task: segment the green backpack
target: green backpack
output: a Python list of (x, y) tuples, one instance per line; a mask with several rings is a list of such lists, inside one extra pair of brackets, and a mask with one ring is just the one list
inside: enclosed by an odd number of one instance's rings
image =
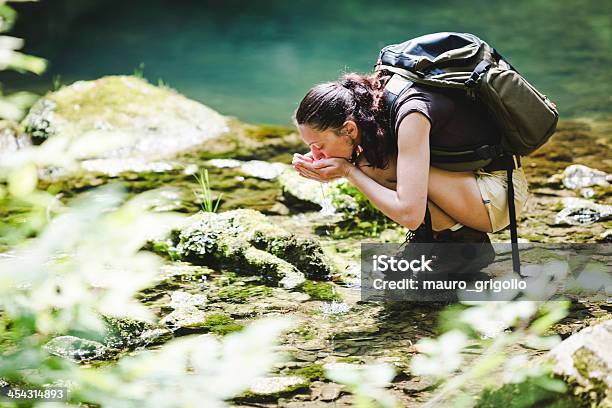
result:
[[(496, 50), (474, 35), (466, 33), (442, 32), (418, 37), (402, 43), (386, 46), (381, 50), (375, 69), (388, 71), (394, 74), (386, 84), (384, 96), (390, 112), (394, 112), (393, 107), (401, 95), (415, 83), (435, 88), (454, 89), (485, 106), (500, 130), (501, 143), (449, 148), (430, 146), (430, 160), (432, 166), (452, 171), (465, 171), (485, 168), (506, 169), (510, 182), (513, 170), (520, 167), (520, 156), (531, 153), (546, 142), (555, 131), (559, 114), (553, 103), (524, 79)], [(513, 269), (520, 274), (513, 183), (508, 182), (508, 201), (513, 249)], [(395, 125), (391, 116), (389, 130), (394, 131)], [(426, 223), (431, 226), (430, 214), (427, 210)]]

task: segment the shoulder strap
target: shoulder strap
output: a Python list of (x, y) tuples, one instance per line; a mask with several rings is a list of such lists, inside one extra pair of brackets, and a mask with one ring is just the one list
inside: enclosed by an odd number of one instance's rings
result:
[(393, 118), (393, 114), (396, 103), (398, 100), (400, 95), (404, 94), (415, 83), (407, 79), (398, 74), (394, 74), (389, 80), (385, 86), (383, 94), (383, 98), (386, 106), (388, 107), (389, 117), (389, 130), (392, 136), (395, 136), (395, 124)]

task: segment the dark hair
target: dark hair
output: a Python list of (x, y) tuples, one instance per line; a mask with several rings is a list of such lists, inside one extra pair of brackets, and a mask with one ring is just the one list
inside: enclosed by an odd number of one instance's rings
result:
[[(331, 129), (338, 133), (343, 124), (347, 120), (354, 120), (359, 130), (363, 154), (371, 166), (378, 168), (387, 168), (389, 155), (397, 152), (397, 143), (391, 139), (387, 132), (388, 120), (382, 101), (383, 88), (386, 77), (379, 71), (371, 75), (362, 75), (354, 73), (346, 74), (337, 81), (319, 84), (309, 90), (301, 102), (294, 115), (295, 122), (299, 125), (306, 125), (320, 131)], [(356, 149), (353, 154), (353, 161), (356, 157)]]

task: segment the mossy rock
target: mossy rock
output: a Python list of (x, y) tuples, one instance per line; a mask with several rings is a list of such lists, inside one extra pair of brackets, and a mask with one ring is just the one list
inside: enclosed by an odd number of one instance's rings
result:
[(214, 140), (204, 141), (199, 150), (198, 157), (202, 159), (230, 158), (244, 160), (248, 160), (265, 158), (266, 161), (290, 162), (292, 153), (307, 150), (299, 135), (294, 128), (279, 126), (246, 124), (235, 119), (228, 119), (228, 130), (218, 141)]
[(130, 76), (107, 76), (93, 81), (79, 81), (47, 94), (34, 105), (23, 121), (26, 131), (39, 143), (51, 137), (61, 136), (102, 145), (106, 144), (120, 143), (121, 147), (113, 150), (113, 157), (170, 157), (179, 152), (189, 150), (207, 140), (215, 138), (228, 131), (227, 119), (215, 111), (168, 88), (151, 85), (141, 78)]
[(310, 386), (310, 382), (305, 378), (298, 376), (289, 376), (283, 377), (279, 376), (277, 377), (267, 377), (256, 380), (249, 390), (234, 399), (236, 401), (273, 401), (279, 398), (289, 396), (298, 392), (308, 390)]
[(517, 408), (545, 407), (550, 408), (572, 408), (584, 406), (576, 398), (570, 395), (549, 390), (542, 386), (542, 380), (546, 381), (546, 378), (529, 378), (522, 382), (517, 384), (506, 384), (496, 389), (487, 388), (481, 394), (475, 408), (496, 408), (500, 407)]
[[(173, 244), (168, 246), (182, 258), (196, 263), (235, 270), (241, 273), (260, 276), (266, 280), (265, 284), (278, 285), (288, 288), (296, 287), (304, 281), (305, 277), (319, 279), (326, 279), (332, 274), (331, 262), (327, 258), (318, 242), (312, 238), (298, 236), (279, 227), (268, 221), (264, 215), (254, 210), (240, 209), (217, 214), (213, 213), (200, 213), (190, 219), (186, 228), (172, 232), (170, 239)], [(156, 245), (156, 250), (163, 250), (164, 245)]]
[(325, 374), (325, 370), (323, 365), (315, 363), (301, 368), (296, 369), (291, 371), (291, 375), (299, 376), (307, 379), (310, 381), (325, 381), (326, 379)]

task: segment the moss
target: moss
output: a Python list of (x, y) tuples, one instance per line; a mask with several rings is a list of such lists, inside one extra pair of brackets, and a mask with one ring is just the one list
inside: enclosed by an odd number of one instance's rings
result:
[(312, 299), (318, 300), (333, 301), (333, 300), (340, 301), (341, 297), (337, 294), (333, 285), (333, 284), (325, 282), (315, 282), (310, 280), (306, 280), (303, 284), (300, 285), (300, 289), (305, 293), (311, 296)]
[(501, 387), (496, 389), (488, 388), (483, 391), (475, 408), (496, 408), (500, 407), (523, 408), (530, 408), (536, 406), (551, 408), (573, 408), (583, 406), (580, 402), (570, 395), (556, 392), (545, 389), (540, 385), (543, 378), (535, 377), (529, 377), (526, 381), (516, 384), (506, 384)]
[(256, 126), (246, 128), (246, 135), (251, 138), (260, 141), (264, 141), (268, 139), (275, 138), (283, 137), (291, 134), (297, 132), (294, 128), (283, 126), (274, 125), (266, 124), (261, 124)]
[(336, 362), (339, 363), (358, 364), (362, 363), (361, 358), (352, 356), (347, 356), (349, 357), (340, 357), (336, 359)]
[(325, 371), (323, 365), (319, 364), (313, 364), (308, 366), (296, 369), (291, 372), (290, 375), (295, 375), (303, 377), (311, 381), (323, 381), (326, 379), (325, 375)]
[(259, 297), (272, 296), (272, 288), (262, 285), (252, 286), (230, 286), (224, 287), (215, 295), (219, 300), (231, 303), (246, 303), (254, 298)]
[(227, 315), (220, 313), (214, 313), (209, 315), (208, 315), (202, 325), (202, 327), (215, 334), (222, 335), (242, 330), (244, 326), (238, 323), (236, 323), (234, 319)]
[[(131, 120), (130, 116), (138, 116), (152, 107), (161, 107), (169, 94), (183, 97), (165, 88), (161, 88), (150, 85), (142, 78), (123, 76), (109, 76), (93, 81), (83, 82), (81, 86), (69, 86), (46, 96), (47, 99), (53, 101), (56, 105), (55, 112), (71, 122), (77, 123), (84, 118), (96, 117), (114, 126), (122, 126)], [(117, 115), (117, 110), (125, 114)], [(82, 87), (88, 87), (85, 92)]]
[(239, 396), (233, 399), (234, 401), (239, 402), (243, 401), (246, 402), (268, 402), (275, 401), (282, 397), (286, 397), (299, 392), (308, 390), (310, 386), (310, 382), (306, 380), (306, 382), (287, 387), (281, 391), (265, 395), (259, 394), (249, 391), (244, 392)]

